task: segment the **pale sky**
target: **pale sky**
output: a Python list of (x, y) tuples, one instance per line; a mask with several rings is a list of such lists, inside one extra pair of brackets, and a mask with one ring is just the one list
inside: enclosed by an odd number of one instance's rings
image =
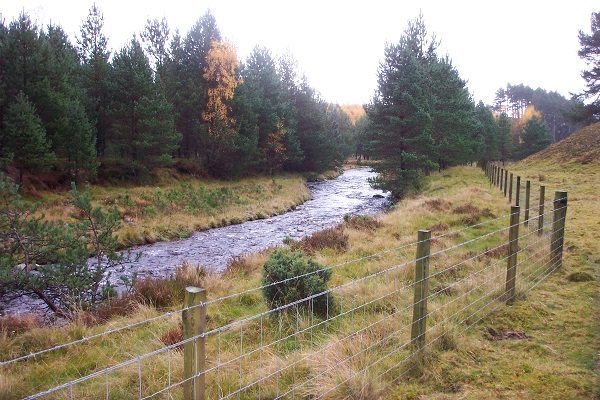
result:
[[(308, 0), (296, 1), (168, 0), (158, 1), (96, 0), (105, 17), (105, 32), (109, 39), (109, 47), (116, 50), (123, 46), (133, 34), (141, 32), (147, 18), (166, 17), (173, 32), (177, 27), (184, 35), (194, 22), (209, 8), (215, 16), (222, 35), (236, 46), (240, 60), (244, 60), (255, 45), (267, 46), (275, 55), (290, 53), (297, 59), (302, 72), (306, 74), (311, 84), (326, 100), (343, 104), (369, 102), (376, 87), (376, 73), (386, 42), (397, 42), (408, 21), (422, 11), (428, 28), (441, 42), (441, 52), (449, 54), (476, 100), (491, 103), (497, 88), (519, 83), (556, 91), (568, 97), (570, 92), (580, 92), (584, 85), (579, 73), (586, 66), (577, 56), (578, 45), (577, 33), (581, 29), (589, 33), (591, 12), (600, 10), (597, 1), (580, 0), (562, 1), (400, 1), (346, 1)], [(50, 21), (60, 25), (75, 39), (93, 1), (83, 0), (0, 0), (0, 13), (8, 23), (24, 10), (39, 23), (45, 24)]]

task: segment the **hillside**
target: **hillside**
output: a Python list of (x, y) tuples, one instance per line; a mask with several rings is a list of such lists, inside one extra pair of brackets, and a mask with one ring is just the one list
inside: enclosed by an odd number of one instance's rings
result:
[(600, 162), (600, 123), (596, 123), (583, 128), (561, 141), (550, 146), (544, 150), (529, 157), (532, 160), (540, 160), (553, 159), (557, 161), (567, 161), (585, 164), (596, 162)]

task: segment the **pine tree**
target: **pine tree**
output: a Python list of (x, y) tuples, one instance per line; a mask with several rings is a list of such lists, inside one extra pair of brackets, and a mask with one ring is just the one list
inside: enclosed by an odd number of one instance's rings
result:
[(38, 170), (48, 166), (54, 158), (50, 148), (50, 145), (46, 139), (46, 134), (41, 121), (33, 106), (24, 94), (20, 93), (9, 107), (5, 116), (4, 123), (4, 144), (6, 145), (4, 157), (9, 156), (20, 172), (19, 182), (22, 182), (23, 172)]
[(134, 37), (128, 46), (122, 49), (115, 57), (113, 61), (114, 76), (113, 87), (112, 117), (114, 136), (114, 151), (122, 157), (130, 161), (133, 167), (132, 173), (137, 176), (147, 174), (153, 167), (171, 164), (172, 154), (179, 144), (180, 136), (175, 130), (172, 109), (170, 105), (154, 84), (148, 59), (144, 53), (139, 42)]
[(582, 72), (582, 77), (586, 82), (587, 88), (581, 96), (592, 100), (591, 104), (587, 105), (588, 114), (592, 115), (596, 120), (600, 119), (600, 12), (593, 12), (591, 18), (591, 32), (589, 35), (581, 31), (579, 33), (579, 40), (581, 47), (578, 53), (580, 57), (584, 59), (588, 64), (589, 68)]
[(388, 45), (385, 50), (385, 58), (380, 66), (378, 74), (378, 92), (366, 111), (373, 124), (373, 135), (371, 141), (371, 147), (376, 157), (382, 160), (375, 168), (380, 174), (374, 182), (377, 187), (391, 191), (395, 197), (401, 197), (421, 187), (421, 175), (439, 166), (431, 159), (435, 157), (432, 133), (433, 95), (430, 90), (431, 84), (426, 67), (429, 59), (434, 56), (435, 43), (429, 40), (421, 17), (410, 23), (398, 44)]
[(481, 165), (486, 165), (487, 162), (500, 159), (499, 144), (498, 127), (491, 110), (480, 101), (477, 105), (475, 112), (478, 123), (476, 133), (477, 131), (477, 139), (479, 142), (479, 161)]
[(77, 182), (82, 174), (93, 177), (97, 166), (94, 129), (88, 118), (84, 108), (85, 94), (78, 85), (79, 66), (76, 49), (71, 45), (65, 32), (59, 27), (50, 25), (42, 36), (42, 52), (45, 63), (44, 71), (46, 75), (40, 90), (40, 97), (36, 104), (47, 131), (47, 135), (57, 156), (65, 160), (65, 166), (72, 177)]
[(208, 54), (213, 41), (221, 41), (221, 36), (214, 17), (209, 11), (198, 20), (187, 34), (182, 44), (182, 52), (181, 56), (182, 68), (177, 71), (179, 75), (173, 78), (181, 82), (181, 92), (176, 99), (170, 100), (179, 113), (179, 119), (177, 127), (183, 135), (181, 151), (183, 156), (195, 158), (206, 157), (205, 151), (210, 145), (208, 130), (208, 126), (202, 119), (202, 113), (206, 110), (208, 85), (203, 76)]
[(41, 69), (44, 64), (41, 58), (41, 44), (38, 26), (32, 22), (29, 16), (25, 13), (21, 13), (18, 18), (10, 23), (5, 38), (5, 42), (2, 48), (2, 59), (11, 61), (6, 63), (3, 75), (8, 99), (15, 98), (21, 91), (31, 99), (36, 97), (37, 86), (40, 80), (44, 75)]
[(168, 39), (170, 32), (167, 21), (164, 17), (160, 21), (157, 19), (148, 19), (144, 29), (140, 36), (145, 47), (146, 52), (152, 61), (154, 74), (158, 81), (161, 79), (164, 72), (163, 68), (169, 57)]
[(505, 113), (501, 113), (497, 121), (498, 132), (499, 148), (500, 160), (505, 161), (510, 158), (512, 151), (511, 128), (512, 123), (509, 117)]
[(518, 148), (516, 154), (516, 158), (520, 159), (524, 158), (545, 148), (551, 144), (552, 140), (547, 125), (539, 118), (535, 117), (528, 120), (522, 130), (521, 136), (522, 142)]
[(83, 63), (82, 79), (83, 87), (87, 94), (86, 106), (96, 133), (96, 149), (98, 156), (103, 156), (106, 150), (107, 144), (111, 139), (109, 115), (111, 70), (108, 62), (110, 54), (107, 47), (107, 39), (103, 32), (104, 18), (95, 3), (90, 9), (87, 17), (80, 29), (80, 37), (78, 41), (80, 58)]
[(433, 95), (433, 108), (432, 115), (433, 137), (435, 142), (437, 162), (440, 168), (445, 168), (454, 165), (462, 164), (476, 160), (477, 142), (473, 134), (476, 128), (475, 107), (466, 85), (466, 81), (462, 79), (450, 60), (447, 56), (443, 58), (430, 58), (428, 66), (431, 83), (431, 91)]

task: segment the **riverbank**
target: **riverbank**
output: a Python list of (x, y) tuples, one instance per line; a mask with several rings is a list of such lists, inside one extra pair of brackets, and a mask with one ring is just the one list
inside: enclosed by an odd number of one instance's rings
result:
[[(156, 184), (144, 186), (102, 186), (94, 185), (90, 187), (93, 203), (105, 207), (115, 207), (121, 216), (123, 226), (116, 232), (121, 248), (189, 237), (193, 232), (240, 223), (245, 221), (266, 218), (286, 212), (305, 202), (311, 197), (303, 176), (299, 174), (281, 174), (273, 177), (254, 177), (229, 181), (193, 178), (176, 175), (161, 178)], [(41, 203), (40, 211), (50, 220), (67, 220), (72, 211), (68, 201), (68, 193), (43, 191), (38, 193), (38, 199)]]
[[(376, 378), (388, 365), (378, 365), (366, 376), (358, 371), (384, 355), (377, 348), (347, 363), (338, 362), (355, 353), (353, 345), (365, 347), (397, 329), (398, 324), (409, 327), (410, 322), (393, 320), (391, 325), (374, 328), (351, 345), (335, 344), (362, 326), (400, 309), (397, 304), (410, 304), (412, 293), (337, 322), (330, 330), (315, 332), (316, 346), (325, 348), (314, 363), (302, 367), (301, 375), (315, 380), (298, 396), (311, 398), (332, 388), (329, 398), (414, 399), (423, 397), (435, 399), (539, 398), (556, 399), (594, 398), (598, 393), (597, 355), (599, 350), (598, 307), (598, 259), (600, 242), (592, 238), (598, 231), (580, 232), (583, 223), (598, 227), (600, 214), (592, 212), (599, 203), (594, 191), (600, 181), (600, 171), (554, 168), (543, 165), (518, 164), (512, 167), (523, 176), (542, 176), (550, 191), (559, 188), (567, 175), (570, 204), (563, 270), (558, 270), (512, 307), (501, 306), (496, 313), (479, 321), (464, 335), (456, 334), (463, 326), (449, 327), (442, 346), (435, 346), (426, 352), (428, 363), (425, 373), (403, 375), (401, 383)], [(414, 248), (390, 252), (384, 257), (365, 258), (370, 254), (390, 250), (415, 241), (417, 229), (429, 228), (438, 234), (461, 229), (466, 223), (489, 220), (507, 213), (508, 203), (498, 190), (490, 186), (481, 170), (471, 167), (458, 167), (429, 176), (424, 194), (399, 202), (389, 213), (378, 216), (377, 223), (363, 224), (347, 221), (338, 232), (344, 246), (323, 246), (312, 253), (318, 262), (331, 266), (361, 258), (360, 262), (333, 269), (330, 287), (382, 270), (403, 257), (414, 257)], [(168, 337), (177, 337), (180, 315), (176, 313), (151, 323), (5, 369), (0, 380), (0, 398), (17, 398), (86, 374), (103, 367), (164, 347)], [(114, 318), (108, 323), (90, 327), (82, 320), (61, 329), (36, 328), (20, 334), (0, 336), (0, 352), (11, 357), (129, 324), (162, 314), (165, 310), (139, 304), (131, 315)], [(198, 278), (197, 284), (207, 288), (209, 300), (260, 286), (267, 251), (237, 260), (224, 275), (209, 274)], [(82, 399), (100, 397), (108, 384), (112, 395), (123, 398), (137, 396), (137, 366), (110, 374), (75, 389), (75, 396)], [(164, 388), (167, 370), (177, 379), (181, 378), (182, 352), (172, 351), (149, 359), (141, 365), (144, 396)], [(207, 311), (211, 327), (263, 311), (265, 307), (260, 291), (243, 295), (238, 301), (220, 303)], [(261, 374), (278, 369), (289, 359), (300, 359), (310, 352), (309, 338), (304, 344), (284, 343), (274, 351), (261, 352)], [(374, 294), (385, 293), (392, 282), (383, 280), (336, 293), (336, 301), (343, 311), (364, 302)], [(214, 375), (207, 377), (208, 390), (217, 390), (223, 384), (235, 385), (253, 381), (257, 376), (256, 364), (235, 365), (215, 382)], [(220, 360), (235, 358), (240, 352), (240, 333), (234, 331), (217, 337), (223, 342), (206, 341), (211, 363), (215, 361), (218, 347)], [(265, 337), (253, 325), (244, 330), (244, 349), (277, 339), (277, 322), (265, 318)], [(527, 340), (489, 340), (488, 328), (526, 332)], [(446, 247), (472, 238), (481, 233), (464, 231), (435, 240), (435, 246)], [(572, 272), (586, 272), (594, 277), (592, 281), (574, 282), (568, 278)], [(263, 397), (274, 397), (278, 388), (273, 380), (262, 385)], [(486, 241), (468, 248), (475, 255), (496, 244)], [(490, 230), (506, 227), (506, 221), (502, 220), (486, 226)], [(576, 216), (591, 202), (590, 211), (584, 214), (585, 221)], [(459, 253), (443, 263), (465, 261)], [(396, 277), (402, 281), (411, 281), (410, 273)], [(458, 293), (447, 292), (449, 300)], [(308, 326), (308, 320), (301, 320), (302, 327)], [(334, 388), (346, 379), (347, 384)]]

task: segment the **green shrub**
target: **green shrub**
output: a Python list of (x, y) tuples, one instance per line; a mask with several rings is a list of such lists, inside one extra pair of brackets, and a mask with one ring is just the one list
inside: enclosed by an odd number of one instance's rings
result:
[[(263, 294), (268, 305), (272, 309), (327, 291), (327, 284), (331, 276), (331, 270), (320, 270), (324, 267), (311, 258), (306, 258), (302, 251), (290, 251), (278, 250), (271, 254), (264, 266), (262, 284), (267, 285), (288, 279), (290, 280), (263, 288)], [(324, 316), (332, 306), (332, 296), (330, 292), (313, 298), (311, 308), (311, 301), (304, 301), (298, 305), (301, 309), (312, 311), (318, 315)], [(294, 306), (285, 310), (295, 310)]]

